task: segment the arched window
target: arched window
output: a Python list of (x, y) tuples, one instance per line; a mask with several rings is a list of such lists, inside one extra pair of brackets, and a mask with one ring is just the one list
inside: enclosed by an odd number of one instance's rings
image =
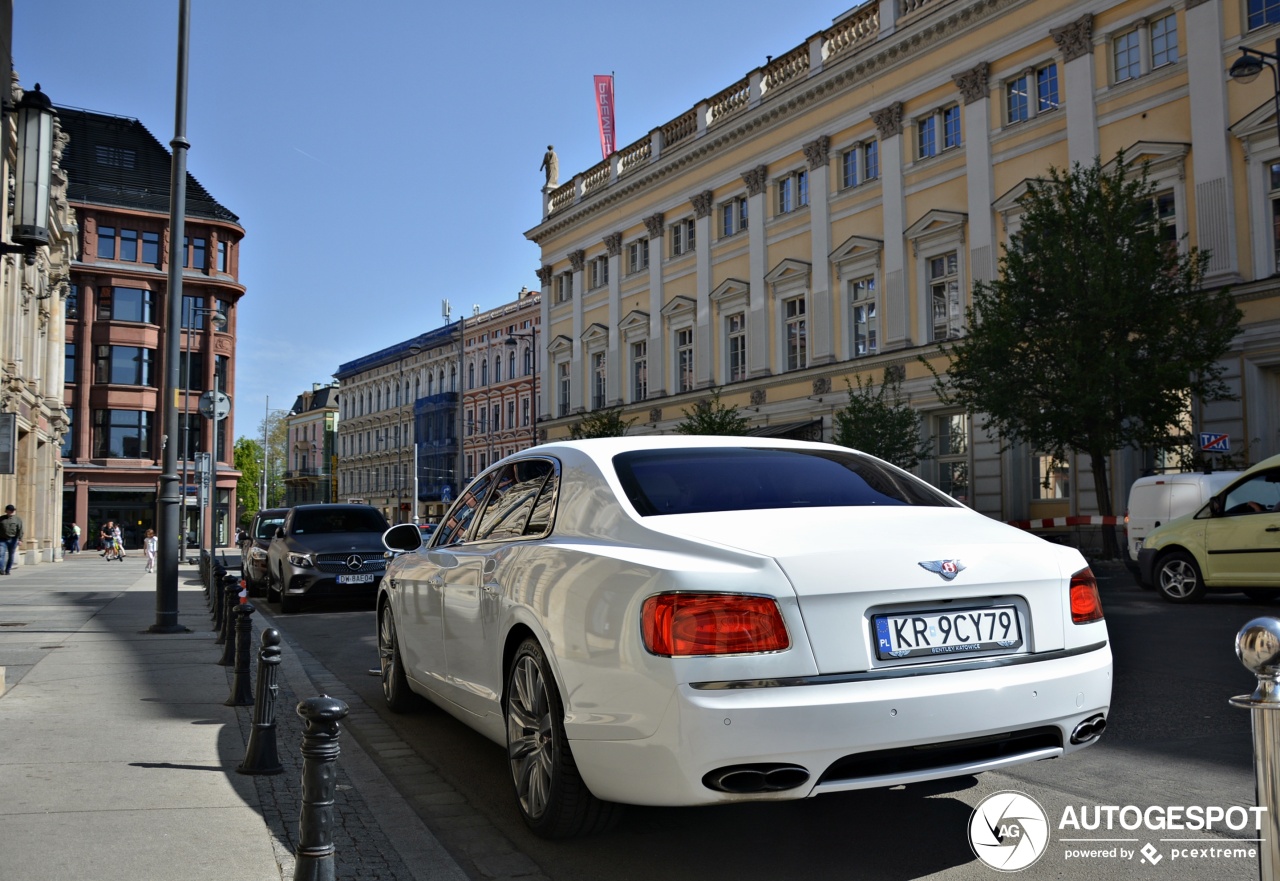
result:
[(382, 392), (381, 388), (378, 388), (375, 393), (375, 411), (382, 409)]
[(428, 374), (427, 379), (427, 396), (429, 397), (434, 394), (434, 378), (432, 374)]
[(488, 363), (487, 359), (481, 362), (481, 372), (480, 383), (482, 387), (488, 385)]
[(532, 346), (524, 349), (524, 374), (527, 376), (533, 374), (533, 351)]
[(501, 366), (502, 364), (500, 356), (495, 356), (494, 361), (494, 382), (501, 382), (502, 374)]
[(516, 356), (514, 350), (509, 354), (508, 363), (508, 376), (510, 379), (514, 379), (516, 375)]
[(449, 390), (456, 393), (458, 389), (457, 388), (458, 377), (457, 376), (457, 366), (451, 366), (450, 371), (450, 375)]
[(475, 366), (473, 362), (468, 365), (468, 389), (475, 389)]

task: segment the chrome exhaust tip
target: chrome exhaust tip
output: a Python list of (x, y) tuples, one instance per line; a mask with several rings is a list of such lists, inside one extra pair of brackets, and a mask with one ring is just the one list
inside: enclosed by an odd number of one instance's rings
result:
[(734, 794), (745, 794), (783, 791), (801, 786), (807, 782), (810, 776), (809, 772), (801, 766), (777, 763), (759, 763), (729, 766), (712, 771), (703, 776), (703, 784), (712, 790)]
[(1099, 714), (1080, 722), (1073, 731), (1070, 738), (1071, 744), (1077, 745), (1093, 741), (1103, 733), (1107, 725), (1105, 717)]

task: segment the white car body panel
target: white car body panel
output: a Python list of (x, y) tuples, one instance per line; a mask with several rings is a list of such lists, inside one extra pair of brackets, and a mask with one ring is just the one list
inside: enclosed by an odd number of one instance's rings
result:
[[(614, 454), (633, 449), (739, 446), (839, 450), (830, 446), (771, 440), (671, 437), (547, 444), (519, 455), (557, 461), (561, 485), (553, 534), (545, 539), (480, 542), (403, 554), (393, 562), (379, 598), (394, 610), (404, 666), (412, 687), (500, 744), (505, 742), (502, 703), (506, 648), (530, 633), (544, 647), (565, 709), (564, 728), (583, 779), (596, 797), (628, 803), (670, 805), (795, 798), (831, 791), (968, 773), (1073, 751), (1068, 735), (1080, 722), (1110, 710), (1111, 662), (1105, 623), (1072, 624), (1068, 588), (1071, 575), (1087, 565), (1079, 554), (991, 520), (961, 506), (870, 506), (640, 516), (628, 501), (610, 462)], [(649, 596), (670, 591), (724, 592), (775, 597), (791, 640), (787, 650), (753, 654), (669, 658), (650, 654), (640, 636), (641, 605)], [(1014, 657), (878, 660), (870, 617), (879, 612), (983, 606), (995, 599), (1017, 607), (1023, 618), (1025, 647)], [(1060, 731), (1060, 745), (1031, 754), (925, 770), (818, 782), (830, 763), (855, 753), (1001, 734), (1026, 728)], [(703, 785), (704, 773), (753, 761), (801, 764), (812, 776), (804, 786), (776, 793), (728, 794)], [(964, 567), (951, 582), (918, 564), (957, 559)]]

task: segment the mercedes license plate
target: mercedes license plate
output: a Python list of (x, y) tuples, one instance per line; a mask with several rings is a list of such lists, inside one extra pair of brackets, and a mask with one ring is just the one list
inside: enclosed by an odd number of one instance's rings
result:
[(340, 584), (357, 584), (372, 583), (376, 576), (373, 574), (351, 574), (347, 575), (338, 575), (336, 581)]
[(906, 614), (877, 615), (873, 617), (878, 659), (885, 660), (927, 656), (934, 657), (1013, 652), (1022, 647), (1023, 641), (1017, 609), (1011, 605), (957, 611), (928, 611)]

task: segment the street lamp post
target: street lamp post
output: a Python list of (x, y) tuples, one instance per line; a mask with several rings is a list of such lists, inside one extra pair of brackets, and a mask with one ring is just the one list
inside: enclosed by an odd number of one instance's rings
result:
[(537, 445), (538, 392), (537, 337), (537, 328), (535, 324), (530, 329), (531, 333), (525, 334), (512, 332), (507, 335), (506, 345), (514, 349), (518, 346), (517, 339), (530, 339), (530, 363), (532, 382), (530, 394), (531, 420), (531, 446)]
[(1276, 39), (1276, 52), (1270, 53), (1262, 50), (1241, 47), (1241, 56), (1232, 64), (1228, 75), (1235, 81), (1245, 84), (1255, 81), (1264, 66), (1271, 70), (1273, 81), (1273, 99), (1275, 104), (1277, 133), (1280, 138), (1280, 39)]
[[(422, 347), (416, 344), (410, 344), (399, 358), (397, 386), (397, 429), (398, 433), (397, 450), (396, 500), (397, 506), (395, 523), (405, 522), (401, 519), (402, 514), (404, 478), (403, 471), (403, 447), (407, 434), (404, 423), (404, 405), (409, 396), (404, 386), (404, 364), (406, 357), (414, 357), (422, 351)], [(417, 522), (417, 499), (415, 491), (413, 502), (413, 521)], [(416, 467), (416, 445), (415, 447), (415, 469)]]
[(188, 481), (188, 463), (190, 459), (189, 423), (190, 419), (189, 407), (191, 362), (193, 350), (192, 333), (196, 315), (208, 315), (210, 323), (215, 331), (224, 330), (227, 324), (226, 314), (216, 308), (194, 307), (192, 299), (183, 296), (183, 321), (186, 339), (186, 359), (182, 366), (183, 370), (182, 439), (182, 491), (180, 497), (180, 507), (179, 522), (180, 526), (178, 558), (185, 561), (188, 528), (187, 515)]

